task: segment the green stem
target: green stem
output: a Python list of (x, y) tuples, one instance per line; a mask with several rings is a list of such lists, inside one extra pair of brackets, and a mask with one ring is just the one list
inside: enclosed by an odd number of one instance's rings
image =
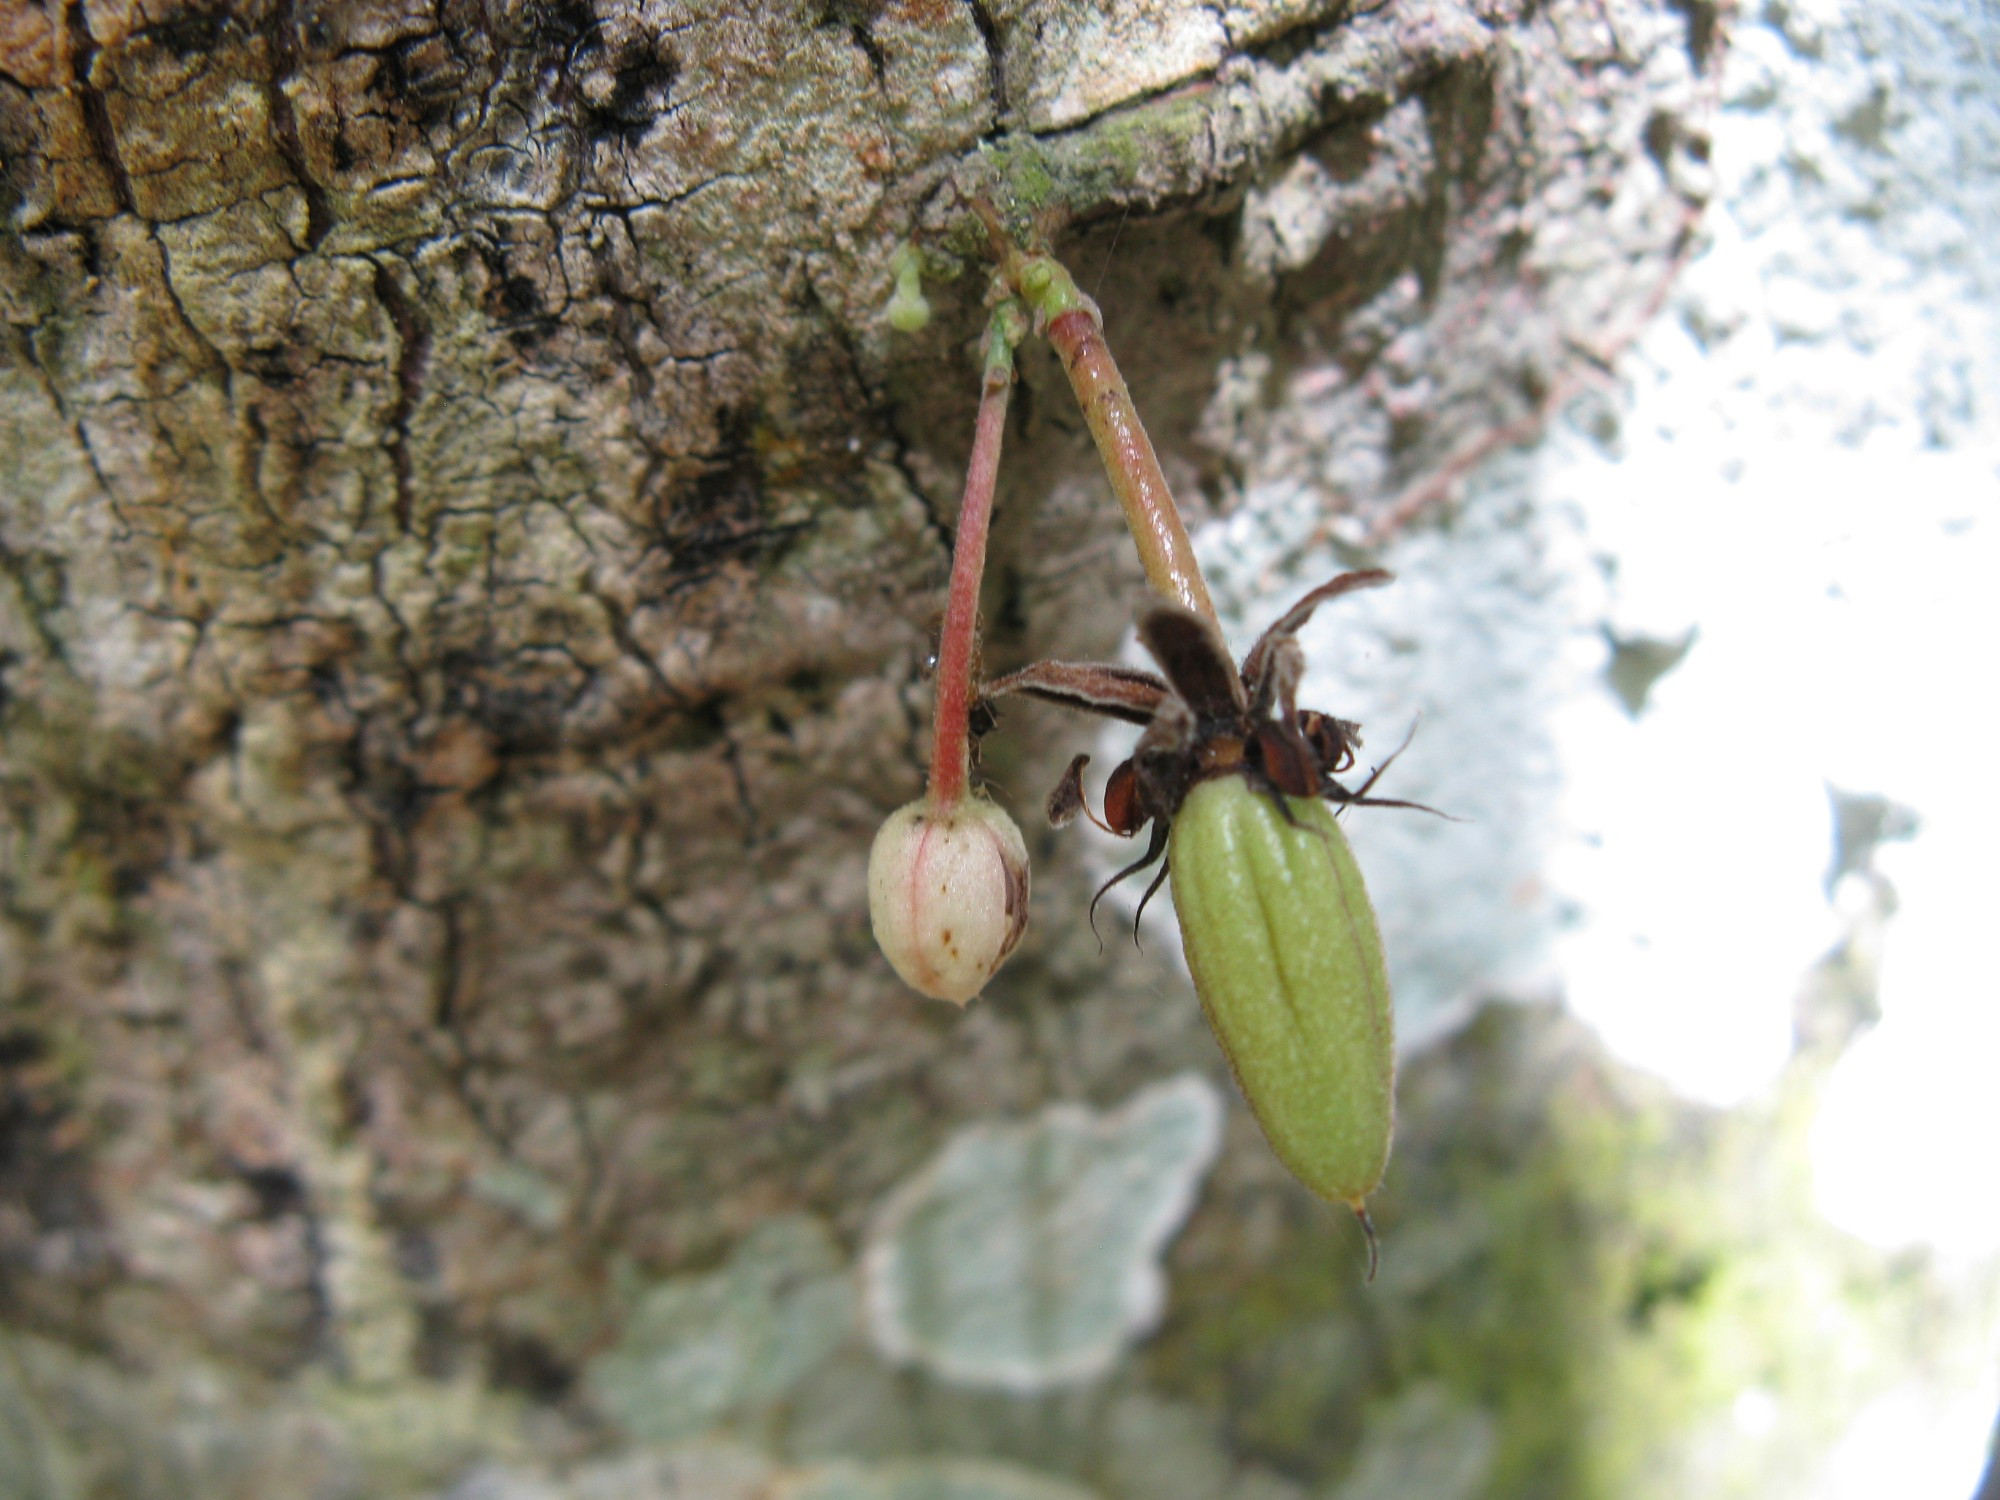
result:
[(1159, 593), (1214, 622), (1215, 612), (1187, 532), (1127, 387), (1103, 337), (1100, 316), (1094, 303), (1078, 289), (1069, 273), (1052, 256), (1025, 254), (1009, 245), (1003, 252), (1001, 275), (1036, 314), (1037, 325), (1059, 354), (1125, 516), (1150, 583)]
[(980, 404), (953, 550), (953, 563), (935, 681), (935, 718), (929, 789), (931, 802), (938, 811), (949, 811), (965, 796), (969, 780), (969, 718), (972, 701), (972, 661), (976, 641), (979, 594), (1014, 364), (1013, 349), (1026, 332), (1026, 314), (1011, 297), (997, 305), (988, 328)]

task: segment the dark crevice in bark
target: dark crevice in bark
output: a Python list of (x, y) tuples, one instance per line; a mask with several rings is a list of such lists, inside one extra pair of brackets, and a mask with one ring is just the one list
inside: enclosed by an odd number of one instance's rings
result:
[[(948, 498), (941, 509), (926, 492), (919, 478), (911, 445), (898, 433), (892, 435), (890, 462), (903, 480), (909, 491), (921, 503), (925, 529), (935, 537), (942, 554), (942, 565), (948, 571), (955, 538), (955, 512), (952, 508), (959, 498), (956, 494)], [(1021, 383), (1017, 383), (1016, 394), (1017, 399)], [(1017, 425), (1014, 436), (1022, 430)]]
[(516, 1158), (514, 1138), (476, 1087), (484, 1065), (474, 1054), (463, 1030), (466, 1017), (460, 1015), (448, 1026), (402, 1026), (404, 1037), (443, 1081), (477, 1135), (501, 1158)]
[(609, 633), (624, 655), (641, 667), (654, 684), (669, 712), (677, 711), (687, 706), (687, 696), (672, 683), (653, 656), (633, 634), (627, 612), (617, 600), (585, 583), (581, 591), (596, 603), (603, 612)]
[(395, 476), (395, 518), (399, 532), (407, 536), (412, 530), (414, 511), (412, 483), (413, 467), (409, 446), (408, 423), (420, 390), (429, 351), (430, 333), (410, 299), (404, 294), (387, 262), (376, 261), (372, 289), (396, 330), (400, 342), (394, 370), (398, 394), (386, 417), (387, 445)]
[(631, 378), (633, 429), (652, 459), (661, 460), (665, 457), (653, 435), (650, 417), (656, 412), (655, 381), (652, 368), (646, 359), (633, 324), (633, 300), (624, 286), (615, 282), (609, 287), (614, 300), (607, 323), (612, 340)]
[(543, 1340), (531, 1333), (497, 1330), (487, 1335), (485, 1343), (488, 1377), (497, 1388), (517, 1392), (537, 1402), (554, 1403), (566, 1399), (575, 1383), (576, 1370)]
[(70, 1089), (52, 1079), (44, 1061), (50, 1048), (49, 1036), (17, 1019), (0, 1036), (0, 1201), (12, 1210), (0, 1224), (0, 1316), (26, 1327), (42, 1321), (33, 1299), (37, 1256), (56, 1251), (71, 1261), (74, 1293), (108, 1286), (119, 1270), (88, 1152), (80, 1143), (78, 1104)]
[(740, 814), (744, 823), (743, 846), (746, 851), (753, 850), (760, 841), (760, 822), (751, 789), (740, 746), (724, 724), (722, 730), (724, 745), (724, 757), (730, 771)]
[(993, 133), (1000, 132), (1009, 111), (1004, 64), (1004, 51), (997, 24), (986, 0), (968, 0), (969, 8), (987, 54), (989, 90), (993, 99), (994, 111)]
[(333, 227), (334, 217), (328, 195), (309, 170), (291, 98), (285, 91), (284, 82), (298, 71), (298, 32), (293, 0), (280, 0), (273, 13), (268, 37), (272, 53), (272, 71), (265, 85), (266, 100), (273, 124), (274, 143), (305, 197), (307, 208), (306, 246), (309, 251), (318, 247)]
[(166, 300), (179, 325), (192, 341), (200, 355), (205, 377), (221, 388), (225, 395), (233, 398), (233, 370), (221, 351), (192, 319), (174, 283), (171, 258), (155, 224), (147, 223), (148, 235), (158, 256), (161, 284)]
[(433, 985), (433, 1020), (438, 1027), (449, 1030), (454, 1027), (458, 1018), (464, 978), (464, 934), (460, 903), (453, 899), (438, 903), (435, 913), (442, 929), (437, 968)]
[(592, 138), (615, 138), (632, 146), (679, 107), (672, 102), (673, 89), (683, 68), (678, 54), (662, 36), (624, 48), (618, 56), (606, 59), (611, 69), (611, 89), (599, 102), (583, 104), (579, 115), (586, 135)]
[[(663, 597), (673, 598), (710, 581), (731, 562), (768, 562), (785, 542), (809, 529), (811, 521), (767, 522), (763, 517), (764, 496), (761, 473), (754, 455), (742, 442), (725, 444), (711, 460), (712, 467), (696, 481), (686, 499), (666, 517), (659, 543), (667, 555), (667, 574), (662, 585)], [(733, 424), (740, 430), (747, 424), (739, 417)]]
[[(39, 596), (44, 592), (37, 584), (27, 558), (9, 548), (4, 541), (0, 541), (0, 576), (12, 584), (22, 611), (47, 657), (67, 671), (70, 667), (63, 638), (52, 628), (46, 617), (51, 605)], [(4, 694), (0, 694), (0, 706), (4, 705)]]
[(857, 21), (850, 26), (850, 37), (867, 59), (878, 88), (887, 89), (887, 60), (886, 53), (865, 22)]
[(115, 133), (104, 96), (90, 79), (99, 47), (89, 31), (83, 0), (71, 0), (64, 13), (72, 47), (72, 69), (82, 113), (96, 153), (110, 178), (114, 198), (122, 212), (135, 212), (131, 183), (119, 153)]
[(877, 88), (886, 91), (888, 82), (887, 55), (873, 29), (872, 23), (881, 9), (880, 0), (822, 0), (813, 25), (823, 29), (844, 29), (849, 40), (867, 59)]

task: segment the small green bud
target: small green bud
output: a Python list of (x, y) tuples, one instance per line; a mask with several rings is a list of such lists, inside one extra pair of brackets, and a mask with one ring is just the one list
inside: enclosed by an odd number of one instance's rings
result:
[(1372, 907), (1343, 832), (1323, 801), (1287, 797), (1292, 822), (1243, 776), (1203, 780), (1190, 791), (1174, 818), (1169, 847), (1172, 892), (1197, 993), (1243, 1092), (1277, 1156), (1306, 1186), (1359, 1212), (1384, 1175), (1393, 1124), (1394, 1054), (1392, 1014), (1382, 946)]
[(886, 319), (896, 331), (908, 334), (922, 330), (930, 321), (931, 309), (922, 291), (922, 256), (914, 247), (905, 242), (892, 253), (889, 265), (895, 277), (895, 286), (885, 310)]
[(1020, 830), (1005, 810), (979, 796), (967, 796), (949, 810), (940, 810), (928, 796), (898, 809), (880, 828), (871, 851), (868, 877), (871, 919), (877, 944), (905, 982), (925, 995), (963, 1005), (977, 995), (1019, 942), (1028, 917), (1029, 863)]

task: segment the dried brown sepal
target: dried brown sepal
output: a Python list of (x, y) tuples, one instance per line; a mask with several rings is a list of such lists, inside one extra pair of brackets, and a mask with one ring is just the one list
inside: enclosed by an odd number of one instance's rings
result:
[[(1214, 622), (1176, 605), (1155, 606), (1139, 620), (1139, 637), (1161, 667), (1161, 675), (1114, 664), (1041, 661), (983, 685), (986, 697), (1017, 693), (1146, 726), (1130, 757), (1113, 770), (1104, 788), (1102, 828), (1129, 837), (1153, 825), (1146, 853), (1112, 878), (1112, 885), (1153, 864), (1164, 852), (1167, 831), (1190, 791), (1207, 780), (1240, 774), (1281, 809), (1284, 797), (1320, 798), (1335, 804), (1398, 807), (1437, 812), (1420, 804), (1369, 795), (1387, 762), (1354, 791), (1335, 778), (1355, 765), (1360, 725), (1296, 704), (1305, 658), (1293, 634), (1323, 602), (1392, 581), (1382, 569), (1342, 574), (1305, 594), (1260, 637), (1237, 669)], [(1088, 815), (1078, 763), (1074, 763), (1050, 800), (1051, 811), (1072, 822), (1078, 805)]]
[(1074, 757), (1047, 799), (1046, 814), (1051, 828), (1063, 828), (1069, 826), (1080, 813), (1089, 813), (1082, 783), (1082, 772), (1090, 758), (1088, 754), (1079, 754)]
[(1383, 586), (1393, 581), (1394, 575), (1386, 570), (1370, 569), (1341, 574), (1310, 591), (1299, 599), (1262, 634), (1242, 663), (1242, 676), (1246, 682), (1256, 682), (1264, 675), (1267, 654), (1296, 635), (1310, 619), (1319, 605), (1350, 592)]
[(1149, 724), (1170, 689), (1158, 675), (1142, 669), (1107, 663), (1075, 663), (1049, 660), (1037, 662), (982, 684), (982, 698), (1018, 695), (1098, 714), (1141, 726)]

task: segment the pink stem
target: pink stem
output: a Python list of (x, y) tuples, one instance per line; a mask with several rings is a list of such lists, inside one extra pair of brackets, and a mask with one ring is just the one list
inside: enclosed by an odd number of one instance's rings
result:
[(935, 680), (935, 722), (928, 794), (937, 810), (949, 811), (965, 796), (969, 779), (969, 715), (972, 704), (972, 660), (976, 641), (979, 594), (1013, 372), (1012, 349), (1025, 321), (1018, 307), (1009, 302), (996, 310), (989, 336), (981, 397), (953, 551), (953, 563)]
[(1093, 309), (1078, 307), (1052, 318), (1043, 330), (1060, 356), (1126, 518), (1149, 581), (1158, 592), (1213, 622), (1217, 618), (1181, 517), (1127, 387), (1106, 344)]
[(975, 204), (993, 239), (1002, 277), (1035, 314), (1036, 324), (1060, 355), (1127, 522), (1149, 581), (1159, 593), (1215, 623), (1216, 615), (1190, 540), (1130, 394), (1103, 337), (1099, 312), (1058, 261), (1044, 253), (1026, 254), (1011, 243), (992, 205)]

